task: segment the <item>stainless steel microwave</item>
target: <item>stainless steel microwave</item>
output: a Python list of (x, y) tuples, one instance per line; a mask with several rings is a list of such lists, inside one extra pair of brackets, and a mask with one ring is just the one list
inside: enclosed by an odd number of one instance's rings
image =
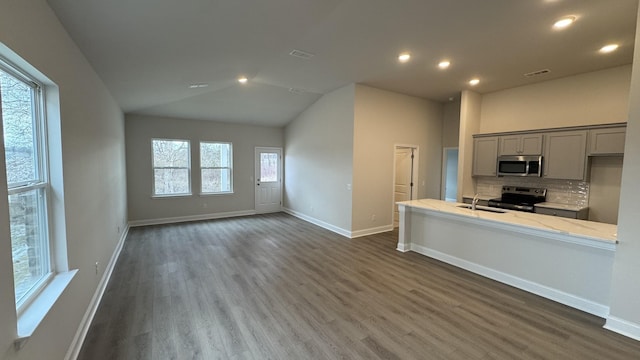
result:
[(539, 155), (531, 156), (514, 156), (509, 155), (498, 157), (497, 168), (497, 172), (498, 176), (534, 176), (538, 177), (542, 176), (542, 167), (543, 157)]

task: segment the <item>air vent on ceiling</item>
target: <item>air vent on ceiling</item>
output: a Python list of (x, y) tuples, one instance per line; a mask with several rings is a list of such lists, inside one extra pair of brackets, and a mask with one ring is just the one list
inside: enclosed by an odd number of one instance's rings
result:
[(289, 55), (303, 59), (309, 59), (313, 57), (314, 55), (314, 54), (300, 50), (296, 49), (293, 49), (289, 54)]
[(541, 70), (535, 71), (528, 73), (524, 74), (525, 77), (533, 77), (543, 75), (551, 72), (550, 71), (549, 69), (543, 69)]

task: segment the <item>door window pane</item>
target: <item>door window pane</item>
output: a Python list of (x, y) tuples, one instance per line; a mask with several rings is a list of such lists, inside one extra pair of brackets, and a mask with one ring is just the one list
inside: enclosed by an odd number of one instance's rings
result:
[(260, 153), (260, 182), (273, 182), (278, 181), (278, 153)]

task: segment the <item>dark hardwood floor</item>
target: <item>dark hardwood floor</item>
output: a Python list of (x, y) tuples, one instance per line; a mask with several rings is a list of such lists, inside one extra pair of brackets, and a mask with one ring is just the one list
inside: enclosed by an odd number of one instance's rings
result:
[(603, 329), (604, 320), (416, 254), (396, 252), (397, 231), (351, 240), (282, 213), (181, 224), (132, 228), (78, 358), (87, 360), (114, 359), (640, 359), (640, 343)]

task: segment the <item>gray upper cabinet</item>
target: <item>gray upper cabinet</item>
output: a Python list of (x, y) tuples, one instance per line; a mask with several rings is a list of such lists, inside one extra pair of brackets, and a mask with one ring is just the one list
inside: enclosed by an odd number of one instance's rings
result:
[(544, 136), (545, 149), (544, 154), (544, 177), (552, 179), (581, 180), (585, 180), (586, 148), (588, 130), (578, 130), (576, 131), (563, 131), (546, 133)]
[(496, 170), (497, 164), (498, 142), (499, 137), (495, 136), (490, 137), (480, 137), (474, 138), (473, 167), (472, 176), (496, 176), (497, 174)]
[(626, 126), (621, 126), (617, 127), (593, 129), (589, 130), (589, 156), (608, 155), (623, 155), (624, 151)]
[(543, 135), (538, 133), (532, 134), (513, 135), (505, 136), (501, 136), (500, 139), (499, 155), (541, 155), (542, 151)]

